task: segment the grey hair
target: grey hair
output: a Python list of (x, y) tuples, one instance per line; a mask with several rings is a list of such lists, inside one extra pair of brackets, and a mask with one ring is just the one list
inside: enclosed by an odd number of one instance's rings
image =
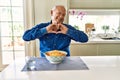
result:
[(53, 11), (54, 10), (58, 7), (62, 7), (66, 10), (64, 6), (62, 5), (55, 5), (51, 10)]

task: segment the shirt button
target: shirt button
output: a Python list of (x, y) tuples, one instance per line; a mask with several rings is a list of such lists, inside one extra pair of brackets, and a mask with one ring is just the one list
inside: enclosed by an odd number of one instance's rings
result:
[(54, 49), (56, 46), (56, 44), (53, 44)]

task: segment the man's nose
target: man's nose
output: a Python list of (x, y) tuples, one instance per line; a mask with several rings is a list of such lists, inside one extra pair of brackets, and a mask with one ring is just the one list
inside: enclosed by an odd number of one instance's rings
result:
[(64, 18), (64, 16), (62, 15), (58, 16), (61, 18)]

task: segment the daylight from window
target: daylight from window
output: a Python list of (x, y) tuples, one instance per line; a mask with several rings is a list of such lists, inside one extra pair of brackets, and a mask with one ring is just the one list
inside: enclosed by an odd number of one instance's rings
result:
[(80, 30), (85, 31), (85, 24), (90, 23), (90, 24), (94, 24), (95, 31), (93, 32), (97, 34), (98, 33), (104, 33), (103, 26), (109, 26), (109, 30), (107, 30), (107, 33), (114, 33), (116, 30), (117, 32), (120, 24), (120, 11), (107, 11), (109, 12), (105, 11), (107, 12), (101, 11), (97, 12), (99, 11), (91, 11), (93, 10), (88, 11), (76, 10), (77, 11), (73, 10), (70, 10), (69, 15), (69, 24), (70, 24), (76, 28)]
[(2, 55), (2, 64), (5, 65), (3, 64), (8, 64), (12, 62), (13, 60), (18, 59), (25, 57), (25, 53), (24, 42), (22, 39), (22, 35), (24, 31), (24, 24), (23, 9), (23, 0), (0, 0), (0, 44), (1, 42), (0, 46), (1, 50), (0, 48)]

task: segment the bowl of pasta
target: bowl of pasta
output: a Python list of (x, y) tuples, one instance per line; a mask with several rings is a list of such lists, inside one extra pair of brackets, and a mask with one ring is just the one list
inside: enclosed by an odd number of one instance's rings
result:
[(45, 56), (48, 61), (53, 64), (58, 64), (62, 62), (66, 56), (67, 54), (67, 52), (58, 50), (51, 50), (53, 51), (49, 51), (45, 53)]

